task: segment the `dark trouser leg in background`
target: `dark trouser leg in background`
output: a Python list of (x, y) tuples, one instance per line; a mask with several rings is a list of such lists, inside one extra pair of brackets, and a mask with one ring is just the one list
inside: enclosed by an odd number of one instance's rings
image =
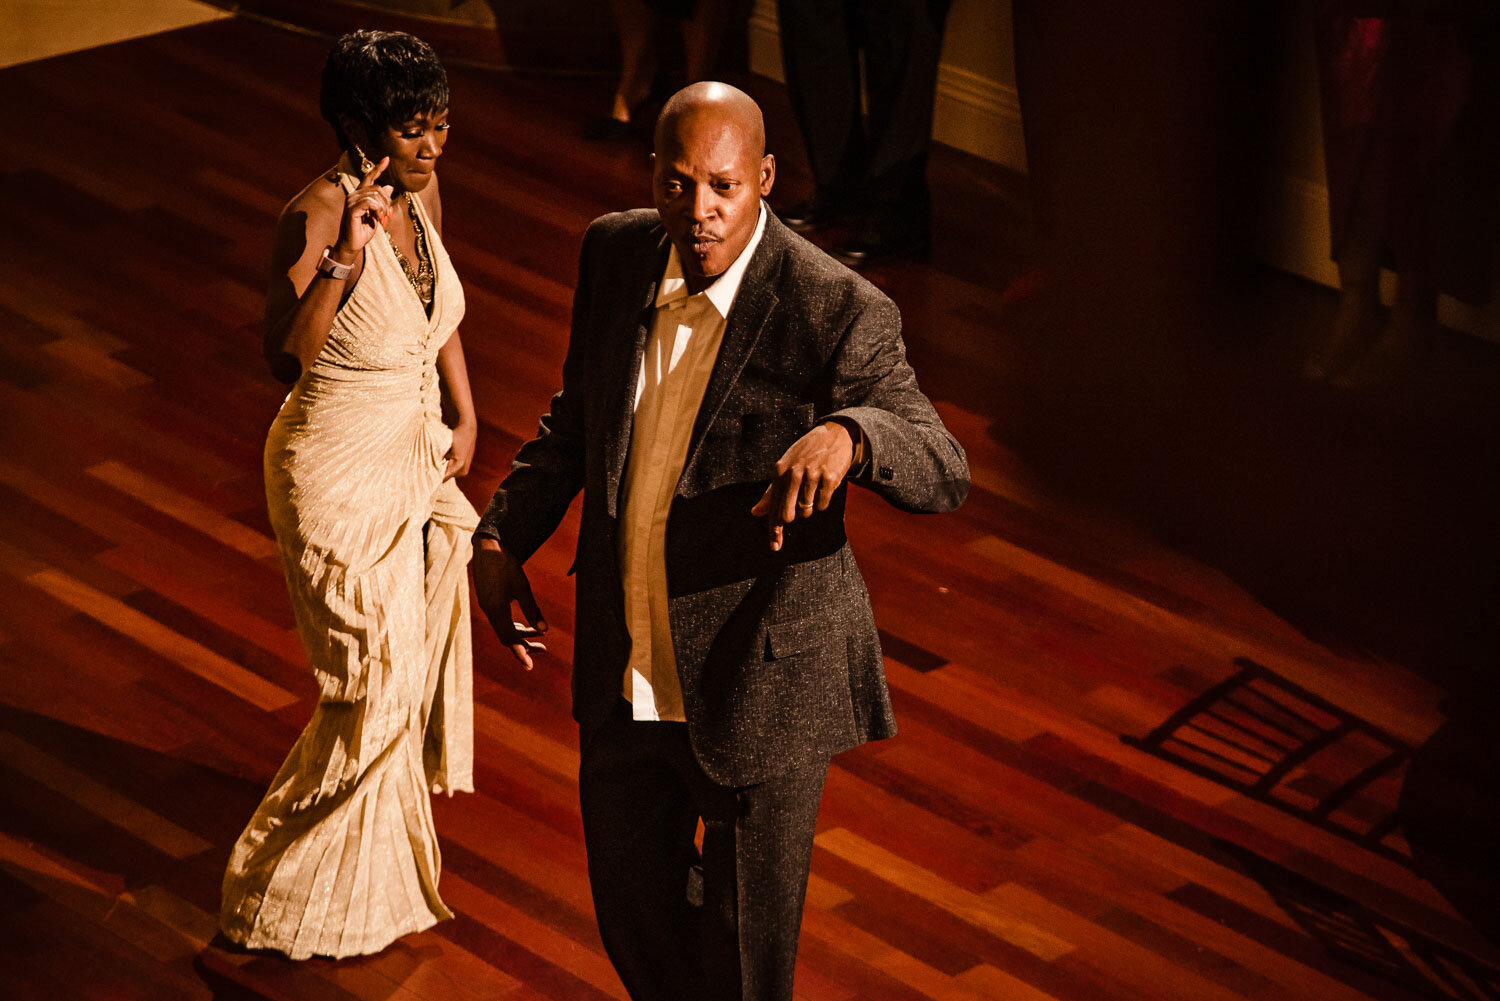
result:
[(729, 0), (699, 0), (691, 16), (682, 22), (682, 34), (684, 47), (686, 76), (689, 83), (712, 79), (715, 69), (729, 14)]
[(948, 0), (885, 0), (864, 5), (865, 68), (869, 114), (869, 158), (865, 176), (868, 195), (874, 203), (898, 203), (927, 193), (925, 173), (931, 137), (936, 86)]
[(834, 250), (834, 255), (853, 267), (922, 248), (929, 242), (931, 211), (926, 169), (931, 137), (935, 92), (948, 0), (880, 0), (860, 5), (868, 112), (868, 154), (862, 186), (867, 206), (866, 218), (854, 240)]
[[(602, 938), (611, 959), (634, 1001), (791, 1001), (795, 958), (818, 806), (827, 769), (827, 760), (792, 769), (760, 785), (735, 789), (717, 785), (705, 775), (693, 755), (684, 724), (630, 721), (626, 708), (584, 739), (580, 786), (591, 885)], [(700, 814), (704, 822), (701, 907), (689, 903), (688, 883), (698, 855), (692, 840)]]
[(863, 176), (866, 157), (861, 111), (858, 46), (849, 0), (778, 0), (780, 39), (788, 91), (807, 152), (815, 186), (812, 200), (781, 213), (784, 220), (795, 229), (811, 229), (832, 221), (863, 196), (856, 185)]

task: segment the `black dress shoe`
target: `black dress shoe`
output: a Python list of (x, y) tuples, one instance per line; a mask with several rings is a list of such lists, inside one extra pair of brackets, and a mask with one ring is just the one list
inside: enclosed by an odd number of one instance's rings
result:
[(896, 219), (877, 218), (866, 222), (852, 239), (837, 245), (829, 251), (830, 255), (850, 268), (858, 269), (901, 257), (918, 258), (924, 257), (930, 249), (930, 225), (927, 219), (900, 218)]
[(819, 195), (815, 195), (777, 213), (782, 222), (796, 232), (805, 232), (822, 228), (843, 220), (853, 214), (855, 210), (848, 202), (832, 198), (825, 194)]

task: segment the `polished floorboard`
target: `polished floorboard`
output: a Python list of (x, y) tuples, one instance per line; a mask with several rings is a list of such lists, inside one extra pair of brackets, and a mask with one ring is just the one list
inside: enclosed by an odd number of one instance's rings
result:
[(76, 0), (64, 4), (54, 0), (9, 0), (0, 10), (0, 68), (207, 22), (230, 16), (228, 12), (197, 0)]
[[(1378, 824), (1408, 803), (1419, 771), (1486, 650), (1484, 546), (1471, 543), (1479, 500), (1446, 500), (1482, 476), (1495, 361), (1487, 346), (1446, 341), (1420, 389), (1384, 404), (1330, 403), (1283, 378), (1301, 338), (1331, 315), (1331, 294), (1276, 275), (1256, 278), (1264, 334), (1203, 361), (1219, 391), (1179, 384), (1151, 408), (1097, 379), (1084, 400), (1067, 363), (1041, 345), (1046, 280), (1028, 249), (1024, 179), (945, 150), (934, 158), (938, 245), (932, 257), (871, 274), (902, 305), (913, 364), (973, 464), (975, 490), (959, 513), (930, 519), (902, 515), (865, 493), (850, 497), (850, 534), (874, 596), (901, 733), (836, 759), (820, 817), (796, 986), (802, 1001), (1080, 1001), (1497, 998), (1500, 954), (1475, 927), (1477, 912), (1416, 837)], [(576, 799), (577, 736), (567, 711), (576, 512), (532, 561), (530, 575), (553, 628), (542, 667), (520, 672), (480, 622), (476, 630), (477, 794), (436, 802), (444, 896), (458, 917), (363, 960), (295, 962), (226, 948), (213, 921), (227, 851), (314, 704), (266, 518), (260, 467), (262, 438), (282, 392), (263, 372), (257, 332), (272, 225), (282, 203), (334, 158), (314, 101), (322, 41), (231, 19), (0, 71), (0, 90), (24, 118), (0, 134), (6, 208), (0, 232), (0, 994), (7, 998), (434, 1001), (623, 998), (592, 923)], [(465, 491), (481, 507), (553, 393), (565, 345), (578, 238), (595, 215), (648, 201), (643, 148), (582, 144), (577, 125), (603, 98), (599, 82), (530, 80), (454, 68), (452, 141), (442, 163), (446, 240), (469, 296), (463, 337), (483, 431)], [(807, 188), (783, 92), (758, 81), (789, 193)], [(1329, 468), (1348, 491), (1317, 488)]]

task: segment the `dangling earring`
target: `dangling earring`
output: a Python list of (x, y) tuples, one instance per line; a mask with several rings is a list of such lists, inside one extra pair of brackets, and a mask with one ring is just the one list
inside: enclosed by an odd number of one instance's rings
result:
[(367, 174), (373, 169), (375, 165), (364, 153), (360, 146), (356, 143), (353, 147), (355, 152), (360, 159), (360, 168), (362, 173)]

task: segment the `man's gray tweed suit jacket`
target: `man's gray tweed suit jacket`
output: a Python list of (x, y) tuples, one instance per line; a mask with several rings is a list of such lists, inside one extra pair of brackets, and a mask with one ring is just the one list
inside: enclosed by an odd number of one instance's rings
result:
[[(755, 784), (793, 765), (894, 734), (895, 728), (868, 594), (844, 535), (845, 486), (827, 510), (787, 526), (782, 551), (770, 551), (765, 521), (750, 514), (787, 448), (830, 416), (856, 421), (868, 440), (869, 462), (858, 481), (903, 511), (940, 512), (956, 508), (966, 496), (970, 478), (964, 453), (919, 388), (904, 353), (898, 308), (879, 290), (785, 227), (768, 209), (766, 229), (744, 275), (688, 446), (687, 460), (669, 513), (665, 550), (670, 622), (691, 744), (707, 775), (730, 786)], [(553, 533), (580, 488), (584, 494), (577, 554), (573, 713), (585, 732), (600, 724), (619, 701), (631, 643), (625, 624), (617, 538), (636, 378), (670, 244), (655, 210), (610, 214), (591, 223), (583, 242), (561, 389), (487, 508), (476, 535), (493, 537), (523, 562)]]

